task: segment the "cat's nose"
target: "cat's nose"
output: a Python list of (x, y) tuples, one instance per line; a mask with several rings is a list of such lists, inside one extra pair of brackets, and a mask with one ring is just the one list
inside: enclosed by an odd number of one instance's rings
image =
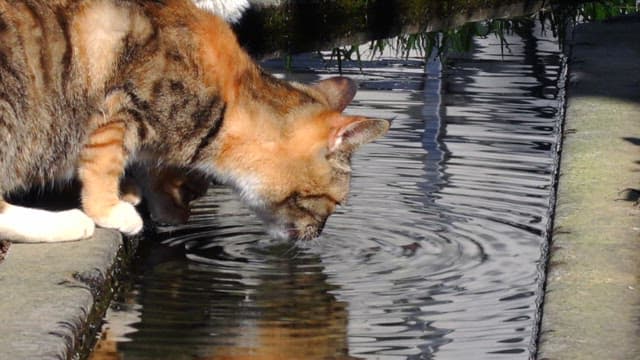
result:
[(287, 231), (287, 235), (290, 241), (291, 240), (295, 240), (299, 239), (300, 235), (300, 231), (294, 228), (288, 228)]

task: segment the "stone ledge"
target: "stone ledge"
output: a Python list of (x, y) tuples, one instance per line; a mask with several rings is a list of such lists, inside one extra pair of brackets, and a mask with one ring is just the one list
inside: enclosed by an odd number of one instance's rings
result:
[[(5, 260), (0, 263), (0, 332), (0, 360), (69, 359), (76, 358), (87, 346), (91, 346), (102, 317), (110, 299), (117, 271), (133, 252), (125, 246), (120, 233), (97, 228), (94, 238), (76, 242), (45, 244), (12, 244)], [(126, 243), (133, 247), (136, 242)]]
[(541, 325), (538, 358), (551, 360), (580, 359), (640, 359), (638, 311), (640, 303), (640, 284), (638, 270), (640, 266), (640, 210), (636, 204), (638, 191), (640, 183), (640, 73), (640, 19), (584, 24), (575, 29), (571, 45), (567, 106), (554, 227)]

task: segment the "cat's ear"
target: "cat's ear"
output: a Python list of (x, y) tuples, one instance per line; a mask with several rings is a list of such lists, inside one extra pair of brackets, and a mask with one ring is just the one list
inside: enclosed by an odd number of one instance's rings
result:
[(329, 140), (329, 152), (342, 151), (353, 151), (360, 146), (370, 142), (385, 134), (389, 128), (390, 122), (386, 120), (378, 119), (372, 119), (363, 117), (341, 116), (340, 120), (335, 125), (334, 130)]
[(349, 78), (339, 76), (341, 77), (334, 77), (320, 81), (312, 86), (318, 91), (324, 95), (332, 109), (337, 111), (342, 112), (353, 99), (357, 90), (357, 86), (355, 82)]

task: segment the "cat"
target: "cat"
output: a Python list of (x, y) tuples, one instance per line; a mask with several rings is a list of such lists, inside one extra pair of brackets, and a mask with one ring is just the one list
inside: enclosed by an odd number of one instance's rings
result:
[(78, 240), (92, 236), (96, 225), (131, 235), (141, 232), (143, 220), (118, 187), (126, 166), (133, 163), (152, 168), (173, 167), (198, 171), (235, 188), (243, 199), (265, 222), (272, 237), (305, 241), (319, 235), (328, 216), (347, 198), (351, 172), (350, 161), (353, 150), (387, 133), (389, 121), (341, 114), (356, 94), (355, 82), (345, 77), (330, 78), (311, 85), (284, 82), (266, 73), (241, 49), (229, 25), (216, 15), (198, 8), (189, 0), (144, 1), (140, 0), (0, 0), (0, 130), (5, 135), (0, 138), (0, 193), (4, 196), (23, 189), (78, 177), (82, 185), (81, 196), (82, 209), (54, 212), (18, 206), (0, 199), (0, 238), (24, 242), (50, 242)]
[[(127, 174), (120, 185), (123, 199), (136, 205), (142, 202), (143, 196), (149, 216), (154, 223), (162, 225), (178, 225), (186, 223), (191, 213), (190, 202), (203, 195), (206, 191), (210, 182), (207, 177), (192, 170), (187, 172), (182, 169), (170, 167), (159, 168), (155, 167), (132, 166), (127, 169)], [(197, 7), (218, 15), (231, 24), (238, 22), (250, 5), (249, 0), (192, 0)]]

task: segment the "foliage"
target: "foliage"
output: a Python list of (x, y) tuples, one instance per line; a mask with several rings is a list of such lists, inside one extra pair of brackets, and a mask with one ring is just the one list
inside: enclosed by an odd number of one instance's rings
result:
[[(475, 37), (485, 38), (489, 36), (495, 36), (505, 48), (508, 48), (507, 35), (516, 34), (523, 34), (532, 27), (535, 20), (540, 21), (543, 29), (552, 31), (555, 36), (559, 37), (561, 45), (568, 30), (578, 23), (598, 21), (603, 21), (616, 16), (626, 15), (637, 13), (635, 0), (604, 0), (595, 2), (556, 1), (551, 3), (537, 14), (509, 19), (493, 19), (484, 21), (469, 23), (454, 29), (435, 32), (424, 32), (412, 34), (403, 34), (394, 38), (373, 40), (368, 43), (369, 54), (372, 59), (383, 54), (386, 49), (392, 49), (396, 55), (408, 58), (410, 54), (420, 54), (426, 59), (436, 56), (443, 60), (448, 53), (462, 53), (470, 51)], [(340, 73), (342, 70), (342, 64), (345, 60), (356, 61), (361, 65), (362, 57), (360, 44), (351, 46), (336, 47), (332, 50), (328, 60), (330, 63), (335, 57)]]
[(553, 2), (539, 13), (539, 20), (551, 25), (551, 29), (558, 38), (563, 45), (565, 37), (570, 30), (578, 23), (604, 21), (619, 16), (634, 14), (638, 12), (635, 0), (601, 0), (599, 1), (586, 2), (570, 1), (557, 1)]

